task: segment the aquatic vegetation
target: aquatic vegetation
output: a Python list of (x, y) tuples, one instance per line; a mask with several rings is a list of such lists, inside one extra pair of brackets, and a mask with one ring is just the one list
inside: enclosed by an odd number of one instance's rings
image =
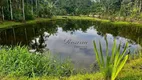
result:
[(45, 76), (43, 75), (48, 76), (70, 76), (72, 72), (72, 67), (71, 63), (67, 60), (63, 62), (57, 61), (57, 60), (53, 58), (52, 59), (50, 55), (46, 56), (33, 54), (31, 53), (29, 53), (28, 49), (26, 47), (22, 47), (18, 46), (17, 47), (11, 48), (2, 48), (0, 52), (0, 76), (8, 76), (6, 75), (15, 76), (26, 76), (30, 77)]
[(104, 76), (106, 80), (111, 80), (109, 79), (114, 80), (115, 80), (118, 75), (118, 74), (122, 69), (126, 62), (128, 58), (128, 55), (126, 55), (127, 47), (128, 47), (128, 43), (127, 42), (122, 53), (120, 53), (120, 45), (121, 45), (120, 43), (118, 47), (117, 48), (116, 41), (117, 40), (114, 40), (114, 44), (113, 44), (111, 56), (109, 56), (108, 51), (108, 42), (106, 39), (106, 56), (103, 55), (102, 46), (100, 41), (99, 44), (100, 48), (98, 51), (95, 40), (94, 43), (94, 51), (96, 55), (96, 59), (99, 65), (101, 73), (103, 73)]

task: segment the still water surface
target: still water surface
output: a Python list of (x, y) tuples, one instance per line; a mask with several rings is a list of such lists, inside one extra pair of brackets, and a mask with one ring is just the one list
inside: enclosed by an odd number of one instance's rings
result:
[(132, 26), (128, 27), (122, 26), (116, 27), (118, 26), (103, 25), (100, 23), (84, 20), (83, 21), (79, 20), (57, 20), (55, 21), (43, 22), (39, 22), (35, 24), (26, 25), (18, 26), (14, 26), (10, 28), (6, 29), (0, 29), (0, 44), (3, 45), (9, 45), (7, 46), (20, 44), (23, 45), (28, 45), (30, 49), (36, 50), (39, 51), (46, 51), (50, 50), (51, 53), (56, 56), (62, 60), (68, 58), (70, 58), (73, 63), (74, 63), (76, 68), (87, 68), (94, 63), (95, 59), (95, 56), (93, 48), (93, 41), (96, 41), (97, 43), (100, 41), (101, 41), (103, 48), (104, 53), (105, 51), (105, 37), (107, 38), (109, 45), (109, 52), (111, 52), (112, 45), (115, 38), (117, 41), (117, 46), (121, 41), (121, 49), (123, 49), (126, 42), (129, 42), (129, 50), (131, 53), (135, 53), (137, 50), (141, 48), (142, 36), (142, 28), (137, 28)]

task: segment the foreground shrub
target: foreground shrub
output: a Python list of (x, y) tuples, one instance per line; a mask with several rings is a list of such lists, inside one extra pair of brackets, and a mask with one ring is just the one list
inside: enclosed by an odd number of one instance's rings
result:
[(101, 73), (103, 73), (104, 76), (106, 80), (115, 80), (115, 78), (116, 78), (118, 74), (121, 70), (126, 62), (128, 58), (128, 55), (125, 54), (127, 50), (128, 44), (127, 42), (122, 53), (120, 51), (121, 43), (117, 48), (116, 43), (116, 42), (115, 40), (112, 48), (112, 52), (110, 56), (109, 57), (108, 50), (108, 43), (106, 39), (106, 56), (104, 56), (104, 52), (103, 54), (101, 42), (99, 42), (100, 49), (98, 51), (95, 40), (94, 43), (94, 50), (96, 55), (96, 59), (99, 65)]
[(52, 76), (67, 76), (71, 75), (72, 68), (70, 63), (68, 62), (70, 61), (62, 62), (62, 63), (58, 61), (58, 62), (54, 59), (49, 56), (38, 55), (29, 53), (28, 49), (26, 47), (22, 47), (16, 46), (18, 47), (10, 48), (4, 48), (0, 50), (0, 75), (3, 76), (11, 75), (14, 76), (26, 76), (30, 77), (39, 76), (47, 76), (45, 75)]

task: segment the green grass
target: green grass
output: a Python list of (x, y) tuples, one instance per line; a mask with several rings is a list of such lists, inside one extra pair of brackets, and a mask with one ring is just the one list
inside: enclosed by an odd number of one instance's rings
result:
[(66, 19), (62, 17), (67, 17), (67, 19), (76, 20), (87, 20), (99, 22), (103, 24), (108, 24), (116, 26), (133, 26), (131, 25), (135, 26), (142, 27), (142, 24), (140, 23), (134, 22), (120, 21), (111, 21), (106, 19), (102, 19), (90, 17), (84, 16), (57, 16), (54, 18), (61, 19)]
[(142, 80), (142, 58), (138, 58), (140, 59), (132, 60), (125, 65), (123, 70), (122, 71), (119, 76), (119, 79), (124, 80)]
[(24, 22), (20, 22), (10, 21), (5, 21), (0, 23), (0, 28), (7, 28), (11, 27), (15, 25), (20, 25), (29, 24), (33, 24), (39, 22), (43, 22), (51, 20), (59, 20), (57, 19), (63, 20), (67, 19), (76, 20), (88, 20), (92, 21), (101, 22), (103, 24), (107, 24), (121, 26), (133, 26), (131, 25), (135, 26), (142, 27), (142, 24), (134, 22), (130, 22), (118, 21), (112, 21), (104, 19), (100, 19), (91, 17), (83, 16), (55, 16), (51, 18), (37, 18), (37, 19)]
[(95, 74), (87, 74), (81, 75), (83, 74), (78, 74), (73, 76), (67, 77), (59, 77), (49, 76), (35, 77), (36, 78), (22, 77), (23, 76), (19, 77), (14, 77), (10, 76), (2, 77), (0, 79), (3, 80), (101, 80), (105, 79), (103, 78), (101, 73), (97, 73)]
[(9, 21), (5, 21), (1, 23), (0, 24), (0, 28), (8, 28), (16, 25), (20, 25), (29, 24), (33, 24), (37, 22), (49, 21), (51, 19), (40, 18), (38, 18), (34, 20), (30, 20), (25, 22), (21, 22)]
[(4, 28), (11, 27), (15, 25), (21, 25), (23, 23), (11, 21), (5, 21), (1, 23), (0, 24), (0, 28)]
[(4, 48), (0, 50), (0, 76), (16, 76), (14, 77), (23, 76), (32, 77), (45, 76), (43, 75), (48, 76), (67, 76), (71, 75), (72, 71), (72, 67), (71, 63), (67, 60), (66, 62), (62, 62), (62, 63), (59, 61), (53, 58), (51, 58), (50, 53), (46, 53), (48, 54), (48, 56), (38, 55), (30, 53), (29, 52), (27, 48), (26, 47), (22, 47), (19, 46), (12, 48)]
[[(66, 62), (61, 63), (57, 60), (55, 58), (51, 58), (50, 55), (46, 56), (38, 55), (29, 53), (27, 48), (26, 47), (22, 47), (16, 46), (18, 47), (10, 48), (2, 48), (0, 52), (0, 80), (104, 80), (103, 74), (99, 72), (95, 73), (90, 73), (82, 74), (76, 73), (78, 74), (72, 74), (72, 72), (73, 68), (71, 66), (73, 65), (68, 61), (64, 61)], [(118, 76), (116, 80), (142, 80), (142, 58), (140, 58), (133, 60), (129, 60), (124, 67)], [(47, 54), (49, 54), (48, 52)]]
[[(102, 74), (98, 72), (99, 73), (94, 73), (90, 74), (88, 73), (84, 74), (80, 74), (72, 75), (69, 77), (64, 77), (48, 76), (43, 76), (39, 77), (31, 78), (25, 76), (21, 76), (17, 77), (9, 76), (0, 77), (1, 80), (104, 80), (103, 76)], [(142, 58), (137, 59), (128, 61), (118, 76), (116, 80), (142, 80), (142, 71), (141, 66), (142, 68)]]
[[(118, 76), (116, 80), (142, 80), (142, 58), (138, 58), (140, 59), (132, 60), (128, 61)], [(79, 75), (72, 76), (68, 78), (65, 78), (65, 80), (104, 80), (103, 75), (101, 73), (98, 73), (94, 74), (87, 74), (83, 75), (77, 74)]]

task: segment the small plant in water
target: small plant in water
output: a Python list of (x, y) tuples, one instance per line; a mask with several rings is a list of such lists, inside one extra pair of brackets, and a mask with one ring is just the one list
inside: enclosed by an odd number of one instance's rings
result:
[(96, 57), (96, 59), (100, 68), (101, 74), (102, 72), (106, 80), (115, 80), (118, 74), (122, 69), (128, 59), (128, 55), (126, 55), (126, 53), (128, 46), (128, 41), (126, 44), (122, 53), (120, 51), (121, 44), (120, 43), (118, 47), (117, 48), (116, 41), (117, 40), (114, 40), (114, 44), (113, 44), (111, 56), (108, 55), (108, 42), (106, 39), (106, 56), (103, 55), (102, 46), (100, 41), (99, 44), (100, 49), (98, 51), (95, 40), (94, 43), (94, 49)]

